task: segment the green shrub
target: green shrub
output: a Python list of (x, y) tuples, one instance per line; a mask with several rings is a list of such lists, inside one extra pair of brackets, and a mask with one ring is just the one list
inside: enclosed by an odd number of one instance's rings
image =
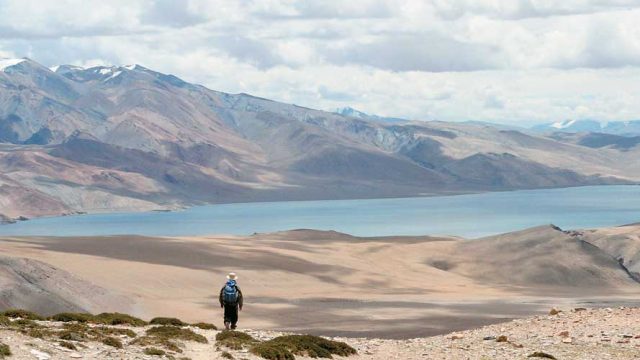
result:
[(85, 333), (67, 330), (64, 330), (58, 334), (58, 336), (61, 340), (74, 341), (80, 342), (88, 339), (87, 334)]
[(32, 320), (24, 319), (20, 318), (20, 319), (12, 321), (9, 326), (19, 332), (30, 337), (43, 339), (47, 337), (52, 336), (54, 332), (39, 324)]
[(182, 328), (173, 326), (159, 326), (148, 329), (146, 332), (147, 335), (170, 340), (176, 340), (193, 341), (201, 343), (208, 343), (208, 340), (203, 336), (196, 333), (189, 329)]
[(144, 354), (154, 356), (162, 356), (166, 354), (166, 352), (162, 350), (157, 348), (150, 347), (144, 349)]
[(213, 324), (201, 322), (197, 323), (191, 325), (198, 328), (199, 328), (203, 330), (217, 330), (217, 327)]
[(124, 348), (123, 347), (123, 345), (121, 341), (120, 340), (113, 337), (107, 337), (102, 340), (102, 342), (103, 344), (114, 347), (118, 349)]
[(221, 353), (221, 357), (225, 359), (229, 359), (232, 360), (234, 359), (233, 355), (226, 351), (224, 351)]
[(112, 325), (128, 325), (138, 327), (148, 325), (144, 320), (125, 314), (117, 313), (102, 313), (94, 316), (93, 317), (92, 321), (97, 324)]
[(7, 317), (3, 315), (0, 315), (0, 326), (9, 326), (11, 324), (11, 320)]
[(12, 355), (11, 351), (9, 346), (5, 344), (0, 342), (0, 359), (3, 359)]
[(32, 320), (19, 318), (20, 319), (12, 321), (10, 324), (11, 327), (24, 330), (25, 329), (43, 328), (41, 327), (43, 326), (39, 324)]
[(121, 328), (114, 328), (103, 326), (99, 326), (101, 327), (96, 327), (92, 329), (95, 332), (105, 336), (114, 335), (122, 335), (126, 336), (130, 338), (135, 338), (137, 334), (133, 331), (129, 329)]
[(294, 356), (287, 348), (280, 345), (272, 344), (266, 342), (257, 344), (251, 347), (250, 352), (265, 359), (272, 360), (293, 360), (296, 358)]
[(24, 334), (30, 337), (35, 338), (43, 339), (51, 337), (55, 334), (55, 332), (51, 330), (44, 328), (33, 328), (25, 331), (20, 331)]
[(90, 321), (93, 319), (93, 315), (85, 313), (60, 313), (50, 317), (49, 320), (53, 321), (66, 322), (76, 322), (85, 323)]
[(77, 350), (77, 348), (73, 343), (66, 341), (62, 341), (58, 344), (62, 347), (72, 350)]
[(19, 309), (10, 309), (5, 311), (1, 314), (9, 318), (17, 318), (31, 320), (43, 320), (45, 319), (41, 316), (33, 312), (25, 310)]
[(216, 335), (216, 341), (218, 345), (227, 347), (231, 349), (238, 350), (242, 349), (246, 346), (250, 346), (258, 342), (251, 336), (245, 333), (237, 331), (230, 330), (226, 330), (221, 332)]
[(332, 341), (321, 337), (309, 335), (289, 335), (285, 336), (281, 336), (265, 342), (261, 345), (285, 348), (295, 355), (302, 355), (314, 358), (332, 358), (332, 355), (346, 356), (358, 354), (355, 349), (343, 342)]
[(180, 326), (180, 327), (188, 325), (179, 319), (175, 318), (161, 317), (157, 317), (152, 319), (149, 323), (153, 325), (161, 325), (176, 326)]
[(177, 343), (173, 341), (164, 338), (160, 338), (152, 336), (142, 336), (132, 341), (131, 344), (142, 346), (159, 346), (163, 347), (168, 350), (179, 353), (182, 353), (183, 351)]

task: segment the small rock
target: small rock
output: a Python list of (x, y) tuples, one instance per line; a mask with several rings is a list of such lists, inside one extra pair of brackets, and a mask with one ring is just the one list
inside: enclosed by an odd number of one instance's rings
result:
[(499, 336), (496, 340), (496, 342), (507, 342), (508, 340), (507, 336), (503, 335)]
[(559, 333), (558, 336), (564, 337), (568, 337), (569, 336), (569, 332), (567, 331), (563, 331)]
[(494, 336), (485, 336), (483, 339), (483, 340), (488, 341), (492, 340), (496, 340), (496, 337)]
[(562, 338), (562, 342), (566, 344), (571, 344), (573, 342), (572, 338), (568, 337), (563, 339)]
[(31, 349), (30, 353), (35, 356), (38, 360), (48, 360), (52, 357), (50, 355), (46, 353), (35, 349)]
[(527, 356), (530, 358), (544, 358), (548, 359), (557, 360), (557, 358), (547, 353), (541, 352), (535, 352)]

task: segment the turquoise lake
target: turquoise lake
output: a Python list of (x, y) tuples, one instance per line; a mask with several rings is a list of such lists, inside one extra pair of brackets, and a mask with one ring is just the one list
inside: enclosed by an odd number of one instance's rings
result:
[(382, 199), (248, 203), (201, 206), (174, 212), (119, 213), (83, 215), (36, 219), (0, 227), (0, 235), (31, 235), (76, 236), (128, 234), (156, 236), (203, 235), (210, 234), (236, 234), (241, 235), (301, 228), (332, 230), (363, 236), (404, 235), (452, 235), (474, 238), (552, 223), (566, 229), (591, 228), (640, 222), (640, 186), (593, 186), (569, 188), (502, 192), (449, 196)]

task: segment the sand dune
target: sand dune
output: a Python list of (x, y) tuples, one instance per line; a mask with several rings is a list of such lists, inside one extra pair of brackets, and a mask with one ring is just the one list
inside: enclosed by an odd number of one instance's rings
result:
[[(552, 304), (615, 303), (633, 304), (640, 291), (640, 287), (615, 257), (575, 235), (549, 226), (472, 241), (439, 237), (395, 237), (361, 238), (335, 232), (300, 230), (244, 237), (218, 236), (187, 238), (115, 237), (41, 237), (0, 239), (0, 245), (5, 255), (39, 260), (127, 298), (136, 304), (132, 307), (125, 302), (112, 304), (112, 310), (128, 311), (145, 318), (162, 315), (178, 316), (189, 321), (209, 320), (218, 322), (221, 316), (216, 297), (227, 271), (240, 273), (240, 283), (246, 296), (245, 312), (241, 316), (241, 326), (352, 336), (414, 337), (445, 333), (546, 311)], [(640, 233), (639, 229), (626, 229), (631, 232)]]

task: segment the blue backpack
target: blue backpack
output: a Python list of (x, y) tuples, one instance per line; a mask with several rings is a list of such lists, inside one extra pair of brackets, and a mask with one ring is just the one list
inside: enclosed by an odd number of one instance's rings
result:
[(235, 304), (238, 300), (238, 292), (235, 281), (231, 280), (226, 283), (223, 292), (223, 300), (225, 304)]

